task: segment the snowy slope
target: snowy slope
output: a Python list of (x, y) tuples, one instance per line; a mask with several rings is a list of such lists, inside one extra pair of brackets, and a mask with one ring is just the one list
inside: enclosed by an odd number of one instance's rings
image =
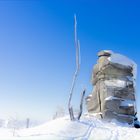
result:
[(140, 130), (127, 125), (128, 124), (123, 124), (113, 121), (115, 122), (105, 122), (101, 120), (97, 119), (93, 117), (85, 116), (87, 117), (83, 117), (81, 121), (79, 121), (71, 122), (68, 117), (57, 119), (49, 122), (40, 126), (28, 129), (17, 130), (15, 131), (15, 135), (13, 138), (13, 131), (9, 129), (0, 129), (0, 140), (31, 140), (35, 139), (42, 140), (42, 139), (49, 140), (133, 140), (140, 140)]

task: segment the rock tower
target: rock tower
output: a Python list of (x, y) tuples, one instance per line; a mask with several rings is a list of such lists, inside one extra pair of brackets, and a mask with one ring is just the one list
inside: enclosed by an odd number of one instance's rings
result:
[(90, 114), (99, 115), (101, 118), (109, 120), (116, 119), (121, 122), (125, 122), (130, 124), (133, 123), (134, 118), (136, 114), (136, 109), (135, 86), (136, 70), (136, 66), (134, 62), (128, 58), (122, 55), (113, 53), (112, 51), (102, 51), (98, 53), (98, 61), (96, 65), (94, 66), (92, 76), (92, 83), (94, 88), (93, 89), (92, 93), (86, 98), (86, 102), (88, 111)]

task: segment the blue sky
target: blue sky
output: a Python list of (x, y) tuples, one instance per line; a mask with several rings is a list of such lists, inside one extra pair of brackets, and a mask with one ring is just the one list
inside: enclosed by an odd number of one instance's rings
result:
[[(140, 50), (140, 8), (140, 1), (114, 1), (110, 0), (106, 1), (102, 0), (88, 0), (90, 1), (82, 0), (72, 1), (62, 0), (16, 0), (0, 0), (0, 118), (8, 117), (16, 115), (20, 118), (25, 118), (29, 117), (33, 119), (39, 119), (44, 120), (50, 118), (55, 112), (58, 106), (63, 106), (67, 107), (67, 102), (73, 74), (75, 70), (75, 53), (73, 31), (74, 14), (77, 13), (78, 27), (78, 35), (81, 43), (81, 68), (76, 87), (73, 102), (76, 109), (79, 102), (80, 92), (83, 87), (87, 87), (87, 95), (91, 92), (92, 88), (90, 81), (93, 63), (95, 65), (97, 58), (96, 54), (99, 50), (108, 49), (126, 55), (135, 61), (138, 65), (138, 70), (139, 72), (140, 58), (139, 60)], [(140, 105), (140, 98), (139, 94), (140, 90), (139, 86), (140, 80), (140, 75), (138, 72), (137, 84), (138, 108)], [(140, 113), (140, 108), (137, 109)]]

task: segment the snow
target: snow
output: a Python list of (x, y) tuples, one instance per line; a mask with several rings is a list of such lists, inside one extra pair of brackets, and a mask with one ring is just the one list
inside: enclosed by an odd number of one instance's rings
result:
[(110, 80), (105, 80), (105, 85), (108, 86), (118, 87), (122, 87), (122, 88), (126, 86), (126, 81), (117, 79), (114, 79)]
[(125, 99), (124, 101), (124, 99), (112, 96), (108, 96), (110, 97), (105, 98), (105, 100), (121, 100), (121, 102), (120, 106), (129, 107), (135, 107), (136, 109), (136, 104), (134, 100), (129, 100)]
[(122, 101), (120, 106), (125, 106), (128, 107), (126, 106), (133, 107), (134, 106), (135, 102), (132, 100), (124, 100), (126, 101)]
[(122, 101), (120, 106), (124, 106), (125, 107), (129, 106), (130, 107), (134, 107), (135, 111), (137, 110), (136, 107), (136, 102), (132, 100), (125, 100), (123, 101)]
[(112, 52), (110, 57), (108, 59), (110, 62), (120, 64), (125, 66), (129, 66), (133, 68), (133, 74), (135, 79), (136, 79), (137, 73), (137, 65), (134, 61), (123, 55), (116, 53), (114, 53)]
[(49, 140), (97, 140), (125, 140), (123, 139), (132, 140), (139, 140), (140, 138), (140, 130), (136, 129), (131, 126), (126, 124), (122, 124), (114, 120), (110, 122), (106, 122), (89, 115), (85, 115), (79, 122), (78, 120), (73, 122), (69, 120), (69, 117), (67, 117), (56, 119), (39, 126), (27, 129), (23, 129), (17, 130), (15, 132), (15, 136), (13, 136), (13, 131), (10, 129), (1, 128), (0, 131), (0, 140), (44, 140), (42, 139)]
[(113, 54), (113, 51), (111, 50), (105, 50), (103, 51), (108, 53)]
[(92, 97), (92, 94), (91, 94), (89, 95), (88, 96), (88, 97)]
[(88, 102), (92, 99), (88, 99), (86, 101)]
[(107, 100), (119, 100), (117, 99), (122, 100), (122, 99), (117, 97), (111, 96), (108, 97), (104, 99)]

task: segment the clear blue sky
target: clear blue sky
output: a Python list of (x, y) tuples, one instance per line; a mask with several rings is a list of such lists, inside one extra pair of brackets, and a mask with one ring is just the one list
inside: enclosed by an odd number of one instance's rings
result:
[[(75, 70), (75, 53), (73, 31), (73, 18), (75, 13), (77, 14), (78, 24), (78, 32), (81, 45), (81, 52), (82, 60), (81, 69), (76, 88), (73, 103), (76, 107), (79, 102), (80, 92), (85, 85), (87, 88), (87, 95), (91, 92), (92, 88), (90, 81), (93, 63), (95, 65), (97, 57), (96, 55), (99, 50), (107, 49), (112, 50), (115, 52), (121, 53), (131, 58), (140, 66), (140, 1), (134, 1), (118, 0), (114, 1), (110, 0), (106, 1), (102, 0), (76, 0), (78, 1), (70, 0), (24, 0), (0, 0), (0, 118), (12, 116), (16, 114), (21, 118), (29, 117), (35, 119), (46, 119), (52, 116), (58, 106), (63, 106), (67, 107), (67, 102), (73, 74)], [(139, 85), (140, 81), (140, 75), (138, 72), (137, 85), (137, 93), (138, 99), (137, 103), (139, 108), (138, 110), (140, 113), (140, 89)]]

